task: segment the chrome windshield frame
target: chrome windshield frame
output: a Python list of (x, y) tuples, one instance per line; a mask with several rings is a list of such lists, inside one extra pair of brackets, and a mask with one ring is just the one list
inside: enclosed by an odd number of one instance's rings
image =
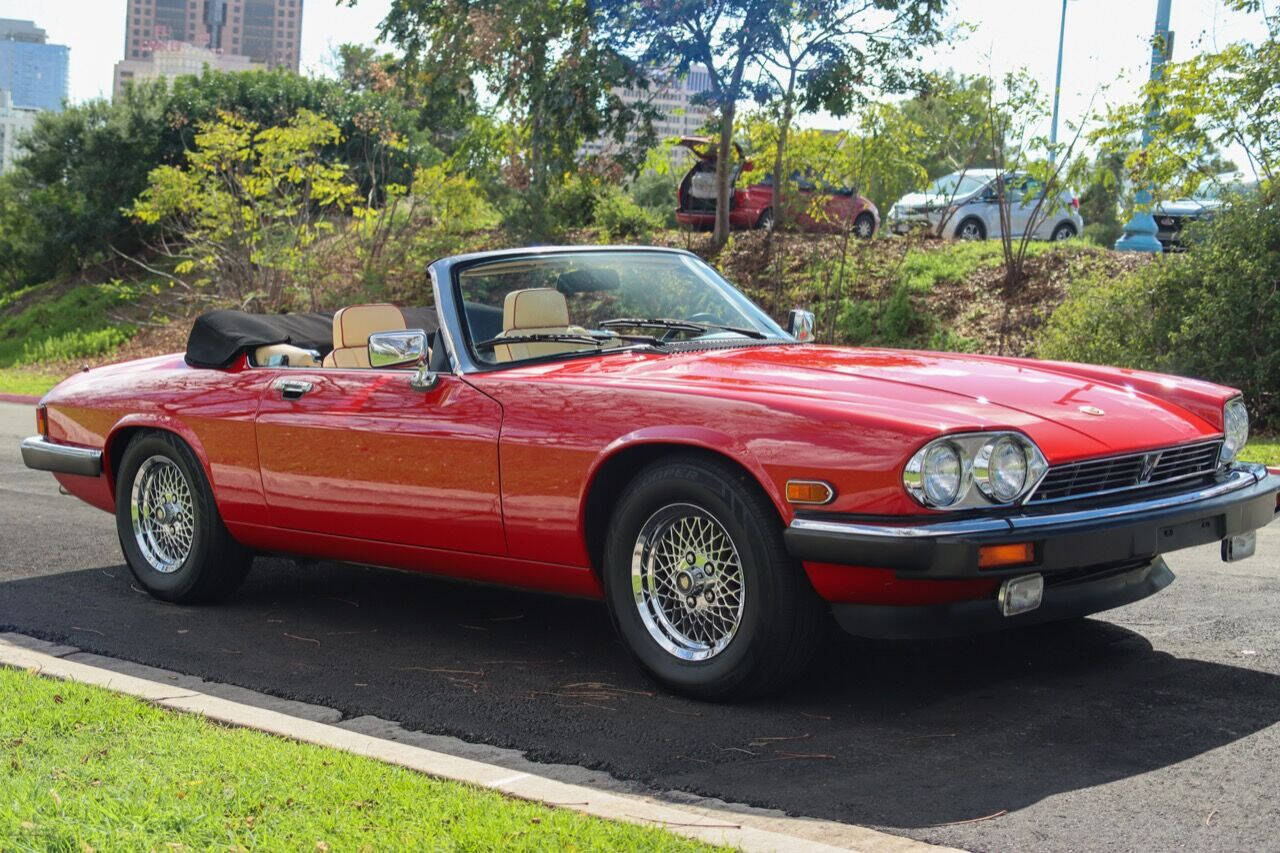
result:
[[(528, 361), (511, 362), (494, 365), (477, 360), (470, 350), (464, 308), (456, 276), (466, 268), (490, 261), (527, 257), (531, 258), (570, 254), (601, 254), (640, 253), (659, 254), (686, 259), (705, 268), (712, 275), (706, 276), (703, 270), (697, 270), (698, 275), (737, 307), (750, 306), (767, 322), (768, 333), (778, 335), (776, 343), (793, 343), (794, 339), (744, 294), (693, 253), (682, 249), (642, 246), (543, 246), (537, 247), (487, 251), (447, 257), (433, 262), (429, 267), (439, 324), (440, 336), (445, 345), (453, 372), (462, 375), (509, 369), (534, 362)], [(636, 350), (635, 346), (579, 353), (578, 357), (613, 354)]]

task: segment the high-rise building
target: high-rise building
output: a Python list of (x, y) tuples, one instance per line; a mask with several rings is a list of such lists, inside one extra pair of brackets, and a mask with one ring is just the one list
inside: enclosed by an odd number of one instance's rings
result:
[(60, 111), (68, 92), (69, 47), (47, 43), (47, 33), (31, 21), (23, 20), (0, 19), (0, 89), (8, 90), (13, 104), (23, 107)]
[(304, 0), (128, 0), (124, 60), (116, 65), (115, 92), (119, 93), (126, 81), (171, 76), (166, 69), (183, 65), (197, 54), (177, 45), (187, 45), (210, 52), (215, 59), (204, 63), (221, 70), (241, 70), (245, 67), (287, 68), (297, 72), (300, 62), (300, 40)]
[[(694, 64), (685, 75), (677, 77), (667, 72), (655, 72), (649, 75), (649, 89), (615, 88), (612, 92), (626, 103), (633, 106), (646, 105), (653, 107), (659, 113), (654, 122), (654, 130), (659, 140), (695, 134), (706, 124), (714, 112), (714, 108), (705, 103), (698, 97), (711, 90), (709, 74), (705, 66)], [(614, 144), (609, 140), (600, 139), (584, 143), (580, 154), (606, 154)], [(628, 135), (627, 144), (634, 141), (635, 133)]]
[(32, 127), (40, 110), (32, 107), (14, 106), (8, 90), (0, 89), (0, 173), (7, 171), (12, 165), (16, 154), (18, 153), (16, 145), (18, 135)]

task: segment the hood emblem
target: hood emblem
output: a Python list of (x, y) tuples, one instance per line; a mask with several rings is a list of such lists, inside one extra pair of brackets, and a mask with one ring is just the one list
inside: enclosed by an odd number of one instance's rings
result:
[(1100, 408), (1090, 405), (1079, 406), (1079, 411), (1085, 414), (1096, 416), (1101, 416), (1106, 413)]

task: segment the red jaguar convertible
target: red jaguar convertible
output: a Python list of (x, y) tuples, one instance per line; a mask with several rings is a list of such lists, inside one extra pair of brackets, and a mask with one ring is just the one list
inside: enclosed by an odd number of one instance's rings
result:
[(1102, 367), (954, 354), (831, 347), (811, 343), (812, 315), (794, 311), (785, 330), (693, 254), (645, 248), (542, 248), (490, 252), (441, 260), (432, 265), (433, 306), (354, 305), (330, 315), (255, 315), (219, 310), (197, 320), (186, 352), (99, 368), (69, 378), (38, 406), (38, 434), (22, 443), (27, 466), (52, 471), (68, 492), (115, 515), (124, 554), (140, 585), (164, 601), (197, 602), (225, 598), (237, 588), (258, 552), (323, 557), (604, 599), (638, 664), (669, 688), (709, 699), (774, 690), (804, 667), (831, 615), (853, 634), (884, 637), (942, 636), (1079, 617), (1148, 597), (1174, 580), (1162, 553), (1220, 540), (1224, 560), (1250, 556), (1258, 529), (1275, 519), (1280, 476), (1236, 459), (1249, 430), (1239, 393), (1204, 382)]

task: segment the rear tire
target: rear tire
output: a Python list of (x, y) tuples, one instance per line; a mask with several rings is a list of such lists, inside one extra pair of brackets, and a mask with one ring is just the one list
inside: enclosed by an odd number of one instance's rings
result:
[(956, 238), (960, 240), (970, 241), (985, 240), (987, 235), (985, 226), (981, 221), (975, 218), (969, 218), (960, 223), (955, 232)]
[(1077, 234), (1076, 227), (1071, 223), (1065, 222), (1059, 224), (1053, 231), (1050, 239), (1055, 242), (1062, 241), (1074, 238)]
[(774, 213), (771, 208), (768, 208), (760, 214), (756, 224), (756, 228), (762, 230), (769, 231), (773, 230), (775, 223)]
[(615, 510), (606, 541), (603, 576), (606, 597), (615, 626), (640, 668), (671, 691), (706, 700), (722, 700), (761, 695), (778, 689), (807, 669), (827, 622), (824, 605), (810, 585), (800, 565), (785, 550), (780, 521), (771, 503), (747, 475), (725, 462), (692, 454), (674, 457), (649, 466), (626, 487)]
[(870, 239), (874, 236), (875, 230), (875, 224), (874, 217), (869, 213), (864, 212), (858, 215), (854, 222), (853, 228), (853, 232), (859, 239)]
[(124, 555), (137, 582), (151, 595), (162, 600), (186, 604), (210, 602), (226, 598), (240, 586), (252, 564), (253, 553), (233, 539), (223, 523), (199, 460), (185, 442), (171, 433), (155, 431), (141, 434), (129, 443), (122, 458), (116, 485), (116, 513), (117, 529)]

